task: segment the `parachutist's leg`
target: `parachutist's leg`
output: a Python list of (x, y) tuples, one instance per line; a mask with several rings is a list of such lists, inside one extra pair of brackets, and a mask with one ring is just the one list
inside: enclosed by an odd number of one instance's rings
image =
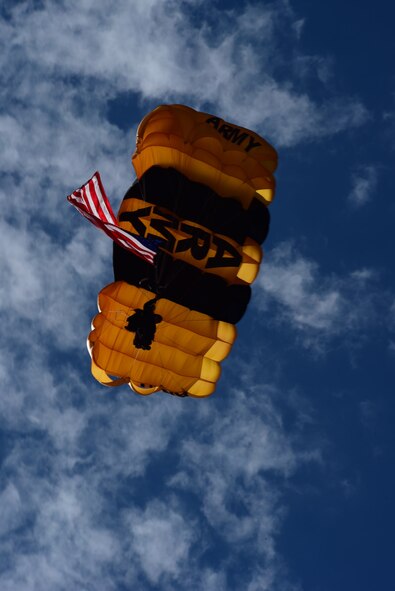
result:
[(134, 344), (136, 348), (142, 348), (144, 341), (144, 337), (142, 332), (140, 328), (137, 328), (135, 336), (133, 343)]

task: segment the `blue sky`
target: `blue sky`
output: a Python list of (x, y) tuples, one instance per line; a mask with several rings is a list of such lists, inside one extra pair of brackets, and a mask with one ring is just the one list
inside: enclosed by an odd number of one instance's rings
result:
[[(0, 143), (1, 147), (0, 312), (2, 327), (0, 339), (0, 588), (4, 591), (125, 591), (129, 589), (147, 591), (367, 591), (393, 588), (394, 404), (395, 319), (393, 166), (395, 142), (393, 10), (390, 3), (293, 1), (123, 0), (36, 1), (2, 2), (0, 28)], [(130, 162), (138, 121), (156, 104), (182, 102), (251, 128), (268, 138), (279, 151), (278, 185), (264, 259), (247, 314), (238, 325), (239, 338), (225, 364), (217, 392), (207, 400), (177, 399), (161, 393), (144, 399), (123, 388), (110, 392), (93, 381), (85, 343), (99, 290), (112, 280), (112, 246), (108, 238), (87, 224), (67, 203), (65, 196), (99, 170), (115, 210), (134, 177)]]

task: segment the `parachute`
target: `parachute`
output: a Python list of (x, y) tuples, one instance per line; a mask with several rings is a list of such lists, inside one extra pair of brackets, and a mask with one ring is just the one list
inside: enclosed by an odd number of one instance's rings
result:
[(268, 208), (273, 198), (275, 186), (273, 174), (277, 165), (277, 153), (265, 139), (247, 129), (229, 123), (215, 116), (181, 105), (163, 105), (155, 109), (142, 120), (138, 129), (136, 148), (131, 160), (138, 178), (124, 196), (116, 221), (124, 235), (137, 237), (143, 246), (157, 245), (153, 261), (124, 248), (121, 240), (113, 243), (114, 282), (102, 289), (98, 298), (99, 313), (94, 317), (88, 340), (88, 347), (92, 360), (92, 373), (100, 383), (111, 386), (127, 384), (137, 393), (145, 395), (161, 390), (179, 396), (205, 397), (213, 393), (221, 373), (220, 363), (229, 355), (236, 337), (236, 325), (246, 310), (251, 294), (251, 286), (258, 273), (262, 257), (261, 245), (267, 236), (270, 218)]

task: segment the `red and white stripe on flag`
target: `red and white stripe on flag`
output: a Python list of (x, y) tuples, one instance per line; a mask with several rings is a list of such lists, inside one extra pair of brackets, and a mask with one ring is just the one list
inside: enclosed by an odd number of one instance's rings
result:
[(109, 202), (108, 198), (103, 187), (99, 172), (96, 172), (87, 183), (67, 197), (68, 201), (85, 217), (92, 223), (107, 234), (115, 242), (122, 247), (150, 263), (154, 263), (154, 258), (156, 253), (155, 246), (151, 248), (138, 237), (126, 231), (121, 228)]

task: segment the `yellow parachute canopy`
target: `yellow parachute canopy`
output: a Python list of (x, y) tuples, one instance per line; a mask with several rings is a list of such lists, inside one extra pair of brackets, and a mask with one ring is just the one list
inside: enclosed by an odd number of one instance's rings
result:
[(92, 359), (92, 374), (104, 385), (128, 384), (137, 394), (146, 395), (161, 390), (180, 396), (204, 397), (213, 393), (221, 372), (220, 364), (229, 354), (236, 337), (235, 325), (243, 315), (250, 299), (251, 285), (258, 273), (262, 257), (261, 245), (267, 235), (269, 224), (268, 204), (272, 201), (275, 187), (273, 174), (277, 165), (277, 153), (265, 139), (251, 131), (182, 105), (159, 106), (146, 116), (139, 126), (136, 149), (131, 159), (138, 178), (125, 195), (118, 214), (119, 225), (125, 231), (141, 238), (159, 241), (159, 250), (153, 265), (115, 244), (113, 260), (115, 281), (100, 292), (98, 301), (99, 313), (93, 320), (88, 346)]

